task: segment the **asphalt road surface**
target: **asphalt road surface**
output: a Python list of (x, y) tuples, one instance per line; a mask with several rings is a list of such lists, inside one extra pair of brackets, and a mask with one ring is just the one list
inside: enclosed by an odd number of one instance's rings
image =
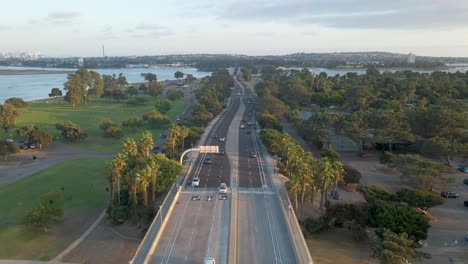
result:
[[(205, 138), (204, 145), (216, 145), (225, 150), (225, 155), (213, 154), (199, 154), (191, 163), (187, 180), (192, 180), (195, 175), (200, 177), (199, 187), (192, 187), (189, 181), (183, 188), (172, 212), (168, 217), (166, 226), (153, 252), (148, 258), (150, 263), (203, 263), (204, 257), (214, 257), (217, 263), (246, 263), (250, 264), (261, 263), (298, 263), (288, 230), (287, 221), (282, 210), (276, 191), (272, 186), (271, 175), (267, 173), (263, 150), (260, 145), (253, 106), (255, 97), (245, 83), (236, 81), (229, 105), (219, 119), (214, 123)], [(218, 194), (218, 187), (222, 181), (229, 186), (227, 195)], [(212, 161), (209, 165), (204, 162), (206, 157), (211, 157)], [(225, 137), (225, 142), (219, 139)]]

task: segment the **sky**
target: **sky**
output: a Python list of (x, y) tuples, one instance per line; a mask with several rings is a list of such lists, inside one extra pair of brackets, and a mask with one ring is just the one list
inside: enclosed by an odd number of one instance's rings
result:
[(46, 56), (59, 57), (80, 56), (84, 57), (101, 56), (103, 44), (108, 56), (184, 54), (202, 53), (260, 55), (277, 55), (307, 52), (383, 51), (431, 56), (453, 56), (468, 57), (468, 0), (281, 0), (132, 0), (18, 0), (14, 1), (4, 0), (0, 5), (3, 12), (0, 18), (0, 52), (30, 52), (39, 51)]

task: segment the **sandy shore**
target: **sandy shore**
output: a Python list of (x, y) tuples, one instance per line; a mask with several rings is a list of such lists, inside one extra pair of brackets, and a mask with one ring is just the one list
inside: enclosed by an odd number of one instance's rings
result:
[(46, 74), (65, 74), (74, 73), (74, 71), (66, 71), (48, 70), (0, 70), (0, 75), (27, 75)]

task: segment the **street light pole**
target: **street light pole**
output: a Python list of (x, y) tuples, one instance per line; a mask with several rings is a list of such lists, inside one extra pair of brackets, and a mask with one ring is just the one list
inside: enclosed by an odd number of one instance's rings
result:
[(292, 206), (290, 205), (287, 207), (289, 208), (288, 213), (288, 220), (290, 223), (290, 218)]

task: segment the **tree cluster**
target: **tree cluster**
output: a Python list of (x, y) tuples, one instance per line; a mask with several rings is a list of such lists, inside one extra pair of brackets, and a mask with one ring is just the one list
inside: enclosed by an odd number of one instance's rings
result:
[[(316, 160), (310, 152), (305, 152), (301, 146), (292, 138), (286, 133), (282, 133), (273, 129), (262, 129), (260, 136), (263, 142), (271, 153), (278, 156), (278, 167), (281, 173), (288, 177), (287, 186), (290, 192), (294, 197), (294, 203), (296, 210), (303, 209), (305, 197), (309, 195), (312, 206), (317, 193), (320, 193), (320, 210), (323, 215), (327, 198), (327, 194), (331, 186), (334, 193), (336, 189), (338, 182), (342, 180), (345, 174), (342, 162), (326, 157), (320, 160)], [(299, 194), (301, 197), (300, 206), (298, 199)]]
[(27, 142), (40, 145), (42, 146), (46, 146), (53, 142), (53, 135), (49, 133), (46, 131), (42, 130), (36, 126), (32, 125), (27, 125), (23, 127), (16, 130), (16, 134)]
[(5, 102), (4, 105), (0, 104), (0, 127), (1, 125), (7, 134), (11, 128), (15, 127), (17, 119), (21, 116), (21, 112), (19, 108), (9, 103)]
[(104, 82), (99, 73), (82, 68), (78, 70), (74, 73), (68, 75), (68, 81), (64, 84), (64, 88), (67, 92), (64, 98), (67, 101), (74, 107), (83, 101), (88, 104), (93, 96), (101, 96), (104, 91)]
[(65, 122), (57, 123), (56, 125), (56, 129), (60, 131), (61, 131), (61, 135), (66, 139), (72, 142), (79, 141), (84, 139), (88, 137), (88, 136), (87, 132), (82, 129), (77, 125), (73, 123), (70, 121), (63, 121)]
[[(138, 143), (133, 139), (127, 139), (123, 145), (121, 152), (116, 155), (108, 165), (107, 170), (107, 177), (111, 188), (111, 203), (107, 212), (110, 219), (117, 223), (122, 223), (131, 213), (135, 213), (139, 207), (148, 208), (152, 211), (157, 192), (163, 192), (181, 171), (181, 167), (177, 162), (170, 160), (162, 154), (150, 154), (150, 151), (153, 147), (154, 143), (152, 135), (149, 131), (145, 131)], [(116, 192), (117, 198), (114, 197)]]
[(171, 123), (171, 121), (169, 117), (155, 110), (151, 110), (145, 113), (144, 113), (143, 117), (142, 117), (144, 121), (148, 122), (149, 125), (153, 127), (158, 127), (165, 126)]

